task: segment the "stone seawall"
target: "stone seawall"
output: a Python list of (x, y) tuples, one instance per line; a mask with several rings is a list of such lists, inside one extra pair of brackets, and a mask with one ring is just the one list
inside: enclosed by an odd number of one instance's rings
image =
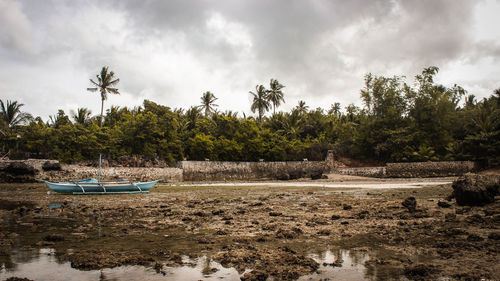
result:
[(442, 161), (440, 162), (423, 162), (401, 163), (387, 163), (386, 166), (380, 167), (345, 168), (332, 169), (332, 173), (338, 174), (360, 176), (384, 178), (384, 177), (395, 178), (429, 177), (459, 176), (469, 172), (475, 171), (477, 168), (475, 162), (469, 161)]
[(246, 162), (212, 161), (182, 161), (177, 164), (177, 167), (183, 170), (183, 181), (197, 181), (212, 180), (219, 181), (242, 180), (253, 180), (272, 179), (287, 180), (308, 177), (316, 179), (321, 178), (322, 174), (330, 169), (327, 161), (301, 161), (279, 162)]
[[(147, 181), (159, 179), (164, 179), (165, 182), (177, 182), (182, 181), (182, 170), (178, 168), (156, 168), (134, 167), (109, 167), (101, 169), (101, 176), (103, 180), (107, 180), (126, 179), (136, 181)], [(98, 178), (98, 169), (95, 167), (89, 167), (74, 165), (62, 165), (61, 171), (46, 171), (39, 174), (37, 178), (52, 181), (62, 181), (78, 179), (93, 178)]]
[[(29, 159), (27, 160), (6, 160), (0, 161), (0, 182), (34, 182), (38, 179), (53, 181), (63, 181), (98, 177), (98, 169), (94, 167), (75, 165), (61, 165), (57, 160), (35, 159)], [(123, 178), (138, 181), (145, 181), (163, 178), (166, 182), (177, 182), (182, 181), (182, 170), (178, 168), (155, 168), (133, 167), (110, 167), (101, 169), (102, 180), (110, 180)]]
[(355, 168), (340, 168), (332, 170), (331, 172), (335, 174), (348, 175), (356, 176), (371, 177), (381, 178), (386, 177), (386, 167), (357, 167)]
[[(101, 172), (103, 180), (108, 180), (124, 178), (136, 181), (144, 181), (162, 178), (168, 182), (193, 181), (221, 181), (244, 180), (264, 180), (271, 179), (286, 180), (302, 178), (320, 179), (327, 172), (339, 174), (381, 178), (388, 177), (396, 178), (459, 176), (476, 170), (475, 162), (465, 161), (395, 163), (390, 163), (382, 167), (344, 168), (339, 168), (343, 163), (332, 161), (301, 161), (279, 162), (234, 162), (212, 161), (179, 161), (176, 168), (114, 167), (103, 168)], [(0, 182), (34, 182), (36, 178), (53, 181), (62, 181), (89, 178), (98, 178), (98, 169), (93, 167), (74, 165), (60, 165), (58, 161), (52, 160), (44, 160), (31, 159), (20, 161), (0, 161)]]

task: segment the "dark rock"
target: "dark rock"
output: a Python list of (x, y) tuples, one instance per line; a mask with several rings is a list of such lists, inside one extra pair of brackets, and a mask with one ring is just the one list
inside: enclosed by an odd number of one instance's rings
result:
[(484, 238), (482, 238), (482, 237), (475, 234), (471, 234), (467, 237), (467, 241), (472, 242), (479, 242), (484, 240)]
[(90, 250), (86, 251), (78, 252), (68, 255), (69, 260), (71, 263), (71, 267), (82, 270), (93, 270), (105, 268), (111, 268), (124, 265), (147, 265), (154, 261), (151, 257), (145, 256), (137, 252), (125, 253), (107, 251)]
[(356, 216), (360, 219), (364, 219), (368, 217), (369, 213), (369, 212), (365, 210), (366, 211), (363, 211), (357, 214)]
[(453, 193), (458, 205), (481, 206), (495, 201), (495, 196), (499, 194), (500, 182), (500, 176), (490, 175), (481, 175), (469, 173), (453, 182), (452, 186), (454, 191)]
[(428, 276), (437, 272), (437, 271), (433, 266), (429, 265), (421, 264), (416, 264), (418, 265), (413, 265), (405, 268), (404, 270), (404, 274), (408, 277), (413, 280), (416, 279), (420, 279), (424, 277), (428, 277)]
[(329, 224), (329, 220), (327, 218), (320, 216), (314, 216), (311, 221), (316, 224), (321, 225), (327, 225)]
[(199, 238), (197, 242), (199, 243), (197, 244), (214, 244), (214, 242), (205, 238), (201, 237), (203, 238)]
[(4, 280), (7, 281), (34, 281), (32, 280), (27, 278), (11, 277)]
[(311, 179), (314, 180), (320, 179), (324, 176), (323, 175), (322, 171), (315, 171), (311, 173)]
[(488, 237), (491, 240), (500, 240), (500, 232), (493, 232), (489, 234)]
[(293, 239), (297, 237), (299, 233), (293, 230), (279, 229), (276, 233), (276, 238), (285, 239)]
[(344, 204), (343, 207), (344, 210), (351, 210), (352, 208), (352, 206), (350, 205)]
[(45, 171), (57, 171), (61, 170), (61, 166), (59, 162), (60, 161), (54, 160), (48, 160), (43, 163), (42, 168)]
[(66, 240), (64, 239), (66, 238), (62, 235), (56, 234), (48, 234), (50, 235), (46, 235), (43, 239), (45, 241), (54, 242), (58, 242)]
[(290, 175), (287, 173), (281, 173), (279, 174), (275, 177), (279, 180), (290, 180)]
[(220, 215), (224, 214), (224, 210), (214, 210), (213, 212), (212, 210), (212, 215), (216, 216), (214, 215)]
[(341, 218), (340, 216), (336, 215), (332, 215), (331, 220), (337, 220)]
[(271, 212), (270, 211), (269, 216), (274, 216), (274, 217), (278, 216), (282, 216), (282, 213), (280, 212)]
[(35, 181), (35, 176), (38, 172), (36, 168), (32, 165), (25, 161), (16, 161), (12, 160), (14, 161), (2, 162), (0, 169), (0, 180), (3, 182), (31, 182)]
[(218, 235), (222, 236), (227, 235), (227, 232), (223, 230), (217, 230), (215, 234)]
[(415, 212), (417, 204), (417, 202), (415, 198), (413, 197), (407, 197), (402, 203), (402, 205), (408, 209), (408, 211), (412, 213)]
[(160, 273), (163, 268), (164, 265), (163, 264), (159, 262), (155, 262), (154, 266), (153, 267), (157, 273)]
[(448, 208), (451, 207), (451, 204), (448, 203), (444, 201), (439, 201), (437, 205), (440, 207), (444, 208)]
[(484, 219), (478, 214), (473, 214), (475, 215), (471, 215), (467, 217), (466, 217), (465, 221), (469, 223), (483, 223), (484, 221)]
[(321, 230), (316, 233), (321, 236), (329, 236), (331, 234), (330, 230), (324, 229)]
[(208, 215), (207, 213), (200, 211), (196, 211), (198, 212), (193, 213), (193, 215), (201, 217), (207, 217)]

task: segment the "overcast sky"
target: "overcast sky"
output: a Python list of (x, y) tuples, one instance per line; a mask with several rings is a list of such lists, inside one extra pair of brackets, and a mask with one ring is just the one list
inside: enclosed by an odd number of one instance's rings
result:
[(280, 110), (290, 110), (301, 99), (312, 108), (321, 107), (327, 110), (334, 101), (346, 106), (351, 103), (361, 106), (359, 91), (363, 86), (363, 76), (370, 72), (377, 75), (406, 75), (410, 81), (425, 67), (433, 65), (440, 68), (438, 81), (446, 86), (461, 85), (471, 94), (481, 97), (489, 96), (500, 84), (500, 1), (452, 0), (395, 1), (357, 0), (198, 0), (74, 1), (52, 0), (0, 0), (0, 100), (17, 100), (25, 104), (23, 110), (46, 118), (61, 109), (67, 111), (86, 106), (98, 115), (100, 108), (100, 94), (86, 91), (90, 78), (94, 78), (103, 66), (109, 66), (120, 79), (120, 96), (109, 96), (104, 108), (114, 105), (134, 107), (148, 99), (173, 108), (198, 105), (203, 92), (212, 91), (218, 99), (219, 111), (230, 110), (249, 113), (251, 99), (249, 93), (258, 84), (268, 85), (272, 77), (283, 83), (286, 103)]

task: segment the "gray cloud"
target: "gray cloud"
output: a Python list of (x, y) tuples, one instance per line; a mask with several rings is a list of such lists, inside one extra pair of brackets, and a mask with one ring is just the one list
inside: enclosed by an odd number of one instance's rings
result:
[[(286, 85), (286, 109), (293, 107), (298, 99), (306, 100), (313, 107), (319, 106), (326, 107), (337, 100), (345, 104), (358, 101), (364, 74), (368, 72), (383, 75), (405, 74), (413, 76), (426, 66), (436, 65), (453, 74), (445, 77), (445, 82), (470, 84), (474, 90), (489, 94), (491, 90), (484, 88), (500, 70), (489, 62), (490, 75), (463, 80), (464, 75), (455, 69), (481, 69), (485, 56), (498, 60), (500, 42), (498, 38), (476, 39), (473, 27), (477, 20), (476, 6), (486, 3), (465, 0), (417, 1), (396, 0), (392, 1), (263, 0), (243, 1), (222, 0), (128, 1), (29, 1), (0, 0), (0, 59), (10, 70), (0, 70), (0, 98), (17, 97), (34, 113), (46, 116), (54, 113), (59, 108), (69, 109), (78, 106), (88, 106), (97, 112), (99, 100), (90, 102), (92, 95), (85, 91), (89, 78), (93, 77), (102, 65), (109, 65), (121, 79), (122, 97), (110, 97), (109, 104), (136, 105), (146, 98), (174, 107), (188, 107), (198, 103), (202, 92), (211, 89), (216, 95), (221, 108), (248, 112), (249, 104), (248, 92), (257, 84), (268, 84), (270, 78), (276, 78)], [(21, 78), (27, 74), (41, 87), (27, 89)], [(51, 97), (58, 97), (42, 108), (36, 106)]]

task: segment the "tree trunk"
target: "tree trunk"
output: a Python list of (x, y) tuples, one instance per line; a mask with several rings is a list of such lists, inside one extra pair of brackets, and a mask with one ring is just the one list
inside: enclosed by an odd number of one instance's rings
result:
[(103, 109), (104, 103), (104, 99), (102, 99), (101, 109), (100, 122), (100, 127), (102, 127), (103, 115)]

